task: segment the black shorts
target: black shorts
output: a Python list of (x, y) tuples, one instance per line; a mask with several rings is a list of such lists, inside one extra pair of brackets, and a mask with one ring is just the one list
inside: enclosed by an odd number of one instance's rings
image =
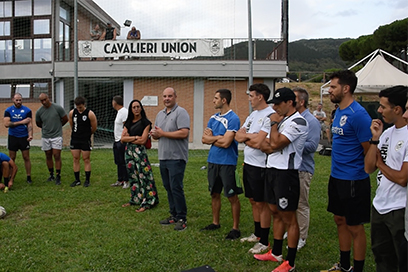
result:
[(30, 144), (28, 140), (27, 141), (28, 136), (26, 137), (17, 137), (10, 135), (8, 137), (8, 149), (12, 151), (16, 151), (20, 150), (24, 151), (25, 150), (29, 150), (30, 148)]
[(222, 165), (218, 164), (208, 163), (208, 176), (209, 190), (211, 194), (216, 193), (220, 194), (224, 187), (224, 195), (227, 197), (231, 197), (235, 195), (242, 194), (243, 192), (242, 187), (239, 181), (236, 171), (236, 165)]
[(328, 187), (328, 206), (327, 210), (335, 215), (345, 217), (347, 225), (353, 226), (355, 225), (359, 225), (370, 222), (371, 189), (370, 178), (368, 177), (362, 180), (345, 180), (337, 179), (331, 176), (330, 177)]
[(298, 170), (282, 170), (274, 168), (267, 168), (265, 174), (265, 197), (266, 201), (270, 204), (277, 205), (279, 211), (296, 211), (298, 207), (300, 192), (300, 188), (299, 175)]
[(250, 165), (245, 163), (243, 169), (243, 182), (245, 190), (245, 195), (247, 198), (251, 198), (256, 202), (265, 202), (265, 168)]
[(73, 150), (91, 151), (92, 150), (91, 141), (90, 139), (86, 141), (76, 141), (71, 139), (70, 145), (70, 149)]

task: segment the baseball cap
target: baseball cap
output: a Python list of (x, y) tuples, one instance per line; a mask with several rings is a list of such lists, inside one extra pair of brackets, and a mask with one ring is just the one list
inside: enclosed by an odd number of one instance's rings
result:
[(111, 25), (111, 22), (107, 22), (107, 25)]
[(290, 88), (284, 87), (276, 90), (272, 99), (266, 102), (269, 104), (278, 104), (282, 102), (286, 102), (290, 100), (295, 101), (296, 99), (296, 95)]

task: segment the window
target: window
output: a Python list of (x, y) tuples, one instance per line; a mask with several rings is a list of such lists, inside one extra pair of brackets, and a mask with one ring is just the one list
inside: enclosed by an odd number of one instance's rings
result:
[(51, 0), (34, 0), (34, 15), (51, 15)]
[(0, 84), (0, 98), (10, 98), (11, 96), (11, 85), (9, 84)]
[(15, 4), (15, 16), (31, 16), (32, 14), (32, 5), (31, 0), (20, 0), (14, 2)]
[(31, 35), (31, 17), (16, 17), (18, 18), (13, 18), (13, 31), (14, 37), (19, 37), (17, 38), (26, 37), (30, 37)]
[(60, 7), (60, 17), (64, 20), (68, 22), (70, 22), (70, 19), (68, 10), (62, 7)]
[(15, 62), (32, 62), (32, 40), (30, 39), (26, 39), (22, 40), (15, 40)]
[(42, 19), (40, 20), (34, 20), (34, 35), (43, 34), (50, 34), (50, 23), (49, 19)]
[(44, 39), (34, 39), (34, 61), (51, 61), (51, 49), (52, 43), (50, 38), (46, 38)]
[(38, 83), (33, 83), (33, 98), (38, 98), (41, 93), (47, 93), (49, 92), (49, 88), (48, 83), (44, 82), (36, 82)]
[(0, 40), (0, 63), (8, 63), (12, 62), (12, 41), (10, 40)]
[(30, 98), (30, 85), (28, 84), (17, 84), (15, 87), (15, 93), (19, 93), (21, 94), (23, 98)]
[(10, 21), (0, 21), (0, 36), (10, 36)]
[(12, 2), (10, 1), (0, 1), (0, 18), (9, 17), (13, 16), (12, 15)]

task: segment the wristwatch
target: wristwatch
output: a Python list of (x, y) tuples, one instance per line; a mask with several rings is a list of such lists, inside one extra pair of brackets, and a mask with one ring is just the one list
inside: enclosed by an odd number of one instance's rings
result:
[(276, 121), (271, 121), (270, 124), (271, 127), (276, 124), (278, 124), (278, 122)]
[(379, 140), (374, 141), (376, 140), (372, 140), (372, 137), (369, 141), (370, 144), (377, 145), (379, 144)]

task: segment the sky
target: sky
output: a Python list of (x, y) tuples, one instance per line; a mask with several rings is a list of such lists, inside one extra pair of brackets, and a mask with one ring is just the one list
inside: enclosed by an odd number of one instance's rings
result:
[[(248, 38), (248, 2), (251, 1), (252, 27), (252, 38), (280, 38), (281, 32), (281, 0), (275, 0), (126, 0), (93, 0), (116, 21), (123, 26), (123, 22), (127, 19), (131, 20), (133, 25), (141, 31), (142, 39), (201, 38)], [(304, 39), (331, 38), (357, 38), (362, 35), (370, 35), (380, 26), (408, 17), (408, 0), (342, 0), (338, 1), (316, 0), (291, 0), (289, 4), (289, 42)], [(123, 27), (121, 37), (125, 39), (127, 32), (131, 29)]]

